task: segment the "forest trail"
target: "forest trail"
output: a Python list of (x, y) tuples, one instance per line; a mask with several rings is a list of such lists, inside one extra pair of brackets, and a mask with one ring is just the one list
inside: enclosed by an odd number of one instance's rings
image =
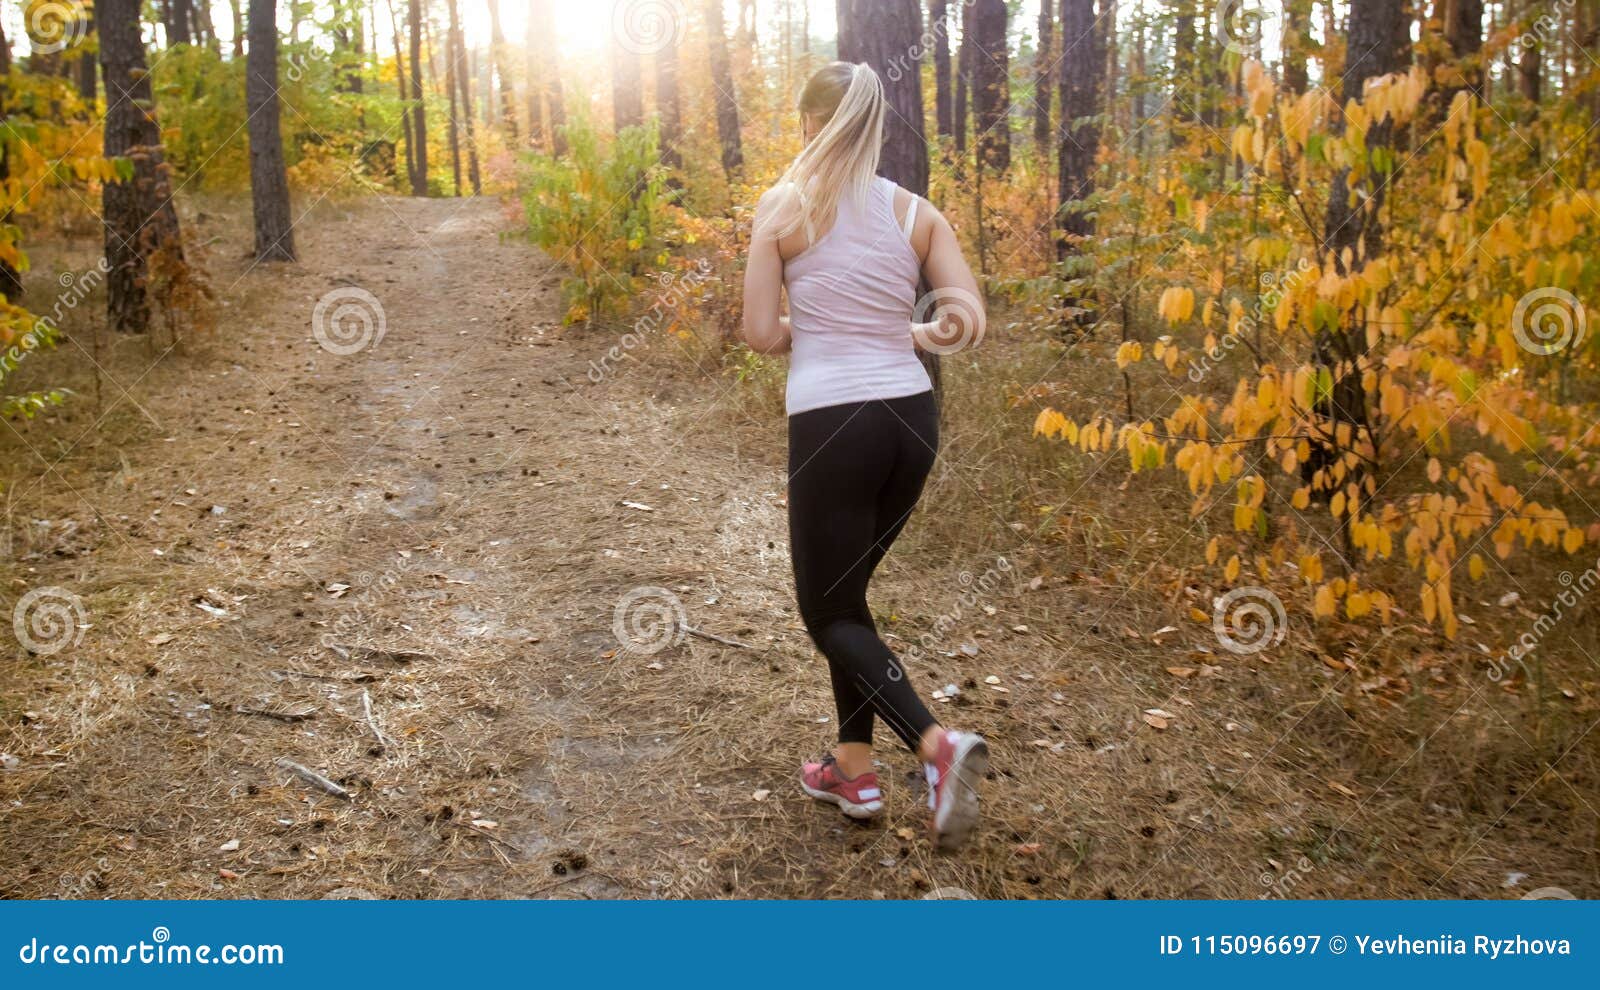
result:
[[(383, 199), (323, 209), (299, 226), (300, 264), (254, 269), (228, 216), (198, 221), (222, 239), (215, 281), (236, 304), (209, 343), (118, 365), (100, 432), (63, 454), (40, 454), (65, 484), (13, 492), (41, 522), (20, 552), (33, 587), (61, 587), (80, 597), (89, 628), (78, 646), (0, 671), (0, 692), (24, 717), (0, 747), (18, 762), (0, 777), (0, 892), (28, 897), (385, 897), (922, 896), (937, 889), (989, 896), (1255, 896), (1287, 875), (1297, 896), (1482, 894), (1503, 870), (1551, 854), (1537, 822), (1439, 819), (1411, 826), (1414, 843), (1378, 841), (1432, 795), (1401, 793), (1322, 814), (1317, 808), (1365, 744), (1334, 703), (1294, 707), (1244, 669), (1177, 683), (1161, 670), (1172, 647), (1099, 635), (1128, 592), (1090, 578), (1041, 584), (1014, 573), (975, 610), (952, 604), (986, 565), (916, 541), (891, 555), (873, 598), (917, 631), (954, 621), (937, 655), (913, 674), (932, 688), (959, 679), (961, 719), (988, 734), (998, 753), (983, 833), (962, 856), (934, 856), (924, 837), (915, 765), (886, 752), (887, 820), (857, 827), (799, 794), (793, 768), (832, 734), (827, 678), (792, 610), (779, 418), (723, 429), (717, 378), (680, 381), (641, 361), (603, 361), (623, 329), (561, 329), (557, 264), (504, 232), (515, 225), (493, 201)], [(281, 767), (284, 759), (326, 775), (352, 795), (332, 798)], [(1175, 709), (1173, 730), (1153, 732), (1140, 710)], [(344, 303), (347, 333), (315, 331), (321, 302), (324, 325)], [(675, 632), (677, 610), (692, 627), (742, 646)]]

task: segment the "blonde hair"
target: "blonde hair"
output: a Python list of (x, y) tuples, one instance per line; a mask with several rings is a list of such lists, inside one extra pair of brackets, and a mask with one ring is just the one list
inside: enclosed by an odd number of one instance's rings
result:
[(864, 205), (879, 164), (882, 149), (886, 102), (882, 83), (875, 71), (865, 63), (832, 62), (818, 70), (808, 81), (797, 105), (804, 116), (822, 118), (821, 130), (794, 159), (775, 187), (798, 196), (797, 208), (786, 210), (776, 236), (781, 238), (803, 228), (809, 240), (815, 240), (815, 231), (832, 223), (841, 196), (848, 195), (853, 202)]

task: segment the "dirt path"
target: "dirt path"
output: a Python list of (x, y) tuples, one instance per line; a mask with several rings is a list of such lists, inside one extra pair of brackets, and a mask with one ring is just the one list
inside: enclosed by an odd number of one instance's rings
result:
[[(174, 357), (123, 346), (103, 417), (76, 409), (51, 429), (78, 442), (47, 451), (26, 442), (30, 464), (7, 487), (33, 518), (15, 555), (27, 565), (13, 592), (52, 586), (77, 597), (89, 628), (74, 647), (19, 659), (0, 672), (8, 768), (0, 777), (0, 892), (18, 897), (913, 896), (948, 887), (988, 896), (1253, 896), (1289, 877), (1296, 896), (1481, 893), (1538, 840), (1538, 821), (1513, 817), (1485, 843), (1494, 806), (1469, 821), (1422, 822), (1416, 847), (1375, 841), (1396, 812), (1382, 803), (1325, 809), (1341, 755), (1271, 741), (1304, 724), (1355, 755), (1365, 746), (1336, 705), (1297, 707), (1245, 671), (1180, 684), (1163, 671), (1172, 647), (1100, 632), (1110, 604), (1122, 623), (1140, 623), (1123, 590), (1091, 578), (1029, 601), (1025, 574), (986, 585), (997, 557), (910, 546), (892, 557), (877, 600), (891, 629), (950, 628), (920, 678), (964, 687), (953, 709), (992, 738), (999, 756), (984, 835), (963, 857), (934, 857), (920, 833), (919, 795), (910, 760), (888, 757), (891, 816), (873, 827), (852, 827), (797, 795), (794, 762), (831, 733), (826, 681), (791, 609), (777, 419), (726, 431), (705, 379), (672, 382), (625, 358), (598, 385), (585, 377), (615, 341), (602, 331), (561, 333), (556, 266), (526, 245), (498, 239), (509, 223), (494, 203), (386, 199), (323, 212), (300, 228), (301, 264), (267, 270), (239, 261), (239, 216), (213, 216), (198, 225), (223, 239), (214, 281), (231, 304), (213, 343)], [(332, 778), (352, 799), (326, 796), (278, 765), (285, 758)], [(1173, 731), (1153, 732), (1139, 711), (1177, 708)], [(745, 647), (674, 634), (674, 617)], [(1450, 799), (1407, 794), (1405, 810)], [(961, 604), (977, 574), (982, 600)], [(1448, 886), (1428, 885), (1459, 861)]]

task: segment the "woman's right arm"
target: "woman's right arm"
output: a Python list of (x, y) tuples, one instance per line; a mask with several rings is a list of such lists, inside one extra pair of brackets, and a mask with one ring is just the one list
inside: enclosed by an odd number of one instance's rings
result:
[(776, 234), (781, 228), (780, 215), (785, 206), (784, 197), (776, 190), (769, 190), (759, 200), (752, 230), (751, 243), (747, 259), (744, 289), (743, 338), (753, 351), (764, 354), (780, 354), (789, 351), (790, 337), (787, 320), (780, 315), (780, 299), (783, 277), (783, 262)]
[(985, 301), (953, 229), (942, 214), (925, 201), (927, 218), (928, 230), (928, 246), (922, 265), (922, 274), (930, 289), (931, 306), (924, 302), (918, 309), (935, 317), (931, 322), (913, 324), (912, 335), (918, 347), (925, 351), (943, 354), (977, 346), (984, 336), (987, 318)]

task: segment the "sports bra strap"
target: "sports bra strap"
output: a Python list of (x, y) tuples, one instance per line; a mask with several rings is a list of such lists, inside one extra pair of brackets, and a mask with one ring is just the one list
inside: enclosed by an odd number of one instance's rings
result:
[(912, 194), (910, 203), (903, 221), (901, 225), (901, 231), (908, 241), (910, 240), (914, 226), (915, 218), (920, 197)]

